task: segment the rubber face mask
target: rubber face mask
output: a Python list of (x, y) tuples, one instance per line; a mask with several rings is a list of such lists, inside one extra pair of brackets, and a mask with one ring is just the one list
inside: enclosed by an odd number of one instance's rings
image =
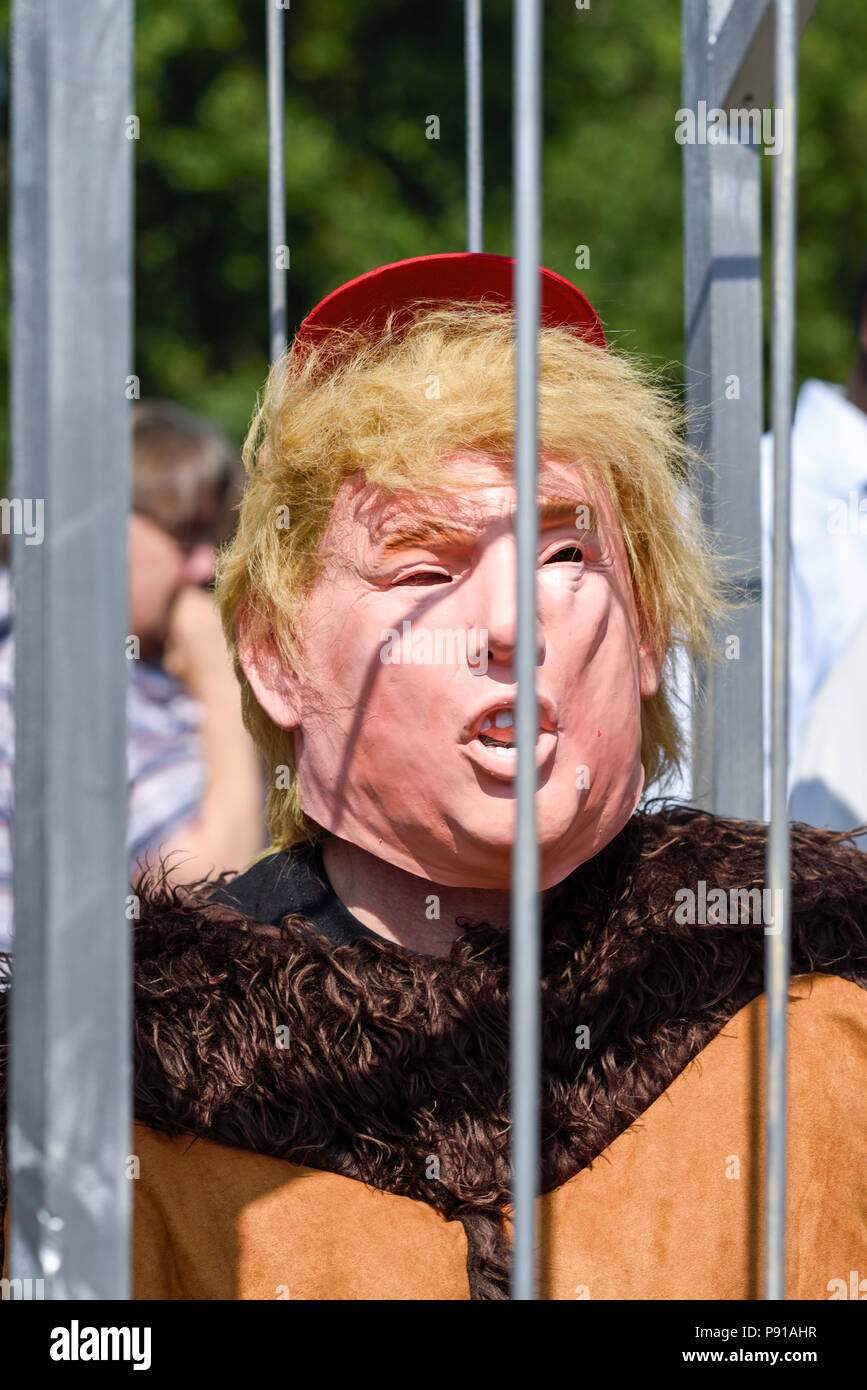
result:
[[(304, 812), (332, 833), (413, 874), (443, 885), (508, 889), (515, 827), (517, 754), (513, 721), (516, 695), (517, 559), (513, 529), (516, 492), (504, 467), (492, 458), (457, 455), (448, 462), (455, 471), (455, 490), (431, 495), (378, 492), (356, 474), (339, 491), (321, 548), (324, 568), (308, 596), (299, 666), (275, 681), (255, 649), (241, 647), (241, 660), (258, 700), (276, 723), (293, 730)], [(658, 689), (660, 660), (642, 645), (623, 538), (611, 496), (574, 467), (552, 462), (539, 471), (540, 536), (537, 567), (537, 818), (542, 888), (554, 885), (607, 844), (627, 822), (642, 795), (641, 703)]]

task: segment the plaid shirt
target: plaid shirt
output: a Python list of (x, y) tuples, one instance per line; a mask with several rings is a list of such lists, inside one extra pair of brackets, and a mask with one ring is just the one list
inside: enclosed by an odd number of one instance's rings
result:
[[(200, 733), (204, 710), (177, 680), (156, 664), (130, 661), (127, 694), (127, 780), (128, 802), (127, 842), (130, 879), (136, 877), (136, 861), (159, 850), (161, 844), (196, 817), (207, 778)], [(10, 950), (13, 933), (12, 873), (13, 833), (14, 693), (14, 640), (11, 628), (12, 597), (10, 571), (0, 569), (0, 950)]]

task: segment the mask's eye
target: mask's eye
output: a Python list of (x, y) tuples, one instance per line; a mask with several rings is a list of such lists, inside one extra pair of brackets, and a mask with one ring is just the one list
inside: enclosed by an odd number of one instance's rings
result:
[(544, 563), (546, 564), (561, 563), (582, 563), (584, 559), (584, 551), (580, 546), (574, 545), (570, 545), (559, 550), (547, 558)]
[(441, 571), (424, 570), (415, 572), (399, 578), (393, 581), (392, 587), (403, 586), (423, 586), (451, 582), (451, 576)]

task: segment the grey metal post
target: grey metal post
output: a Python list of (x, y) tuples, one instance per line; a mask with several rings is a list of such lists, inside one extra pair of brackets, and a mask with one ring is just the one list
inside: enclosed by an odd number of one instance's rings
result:
[(466, 139), (467, 250), (480, 253), (483, 249), (483, 199), (484, 195), (483, 152), (482, 37), (481, 0), (464, 0), (465, 37)]
[[(749, 605), (728, 615), (716, 638), (722, 661), (701, 671), (702, 698), (693, 711), (692, 795), (695, 802), (718, 814), (761, 819), (763, 811), (760, 447), (762, 419), (761, 145), (733, 140), (726, 144), (687, 143), (683, 145), (686, 384), (690, 443), (709, 461), (697, 481), (704, 517), (729, 559), (728, 572), (733, 595)], [(754, 105), (755, 96), (737, 85), (738, 73), (722, 70), (715, 61), (716, 33), (711, 30), (709, 0), (683, 0), (683, 108), (698, 113), (700, 101), (708, 109)]]
[(269, 346), (272, 363), (281, 356), (287, 345), (287, 293), (285, 260), (286, 244), (285, 146), (284, 129), (285, 87), (284, 67), (285, 57), (285, 12), (275, 0), (266, 0), (269, 170)]
[(535, 804), (537, 777), (535, 762), (538, 725), (536, 685), (537, 650), (536, 583), (538, 539), (537, 480), (537, 391), (540, 302), (541, 180), (541, 74), (542, 18), (539, 0), (516, 0), (514, 13), (513, 194), (515, 250), (515, 299), (517, 327), (515, 459), (517, 498), (516, 532), (518, 564), (517, 605), (517, 673), (516, 734), (518, 746), (516, 830), (512, 870), (511, 953), (511, 1066), (514, 1239), (511, 1299), (526, 1301), (536, 1298), (535, 1205), (539, 1184), (539, 1096), (541, 1053), (539, 864)]
[(12, 491), (23, 506), (44, 507), (44, 537), (13, 535), (16, 664), (15, 855), (15, 961), (12, 997), (10, 1103), (11, 1277), (43, 1279), (46, 1298), (120, 1299), (129, 1297), (130, 1131), (130, 924), (123, 909), (128, 888), (126, 853), (127, 526), (130, 498), (129, 375), (131, 370), (132, 238), (132, 0), (15, 0), (12, 15)]
[(771, 809), (767, 875), (775, 908), (773, 931), (766, 931), (765, 967), (768, 1019), (765, 1299), (782, 1301), (785, 1297), (787, 999), (790, 973), (790, 834), (788, 822), (788, 711), (790, 563), (790, 461), (795, 362), (797, 210), (797, 79), (798, 51), (797, 0), (776, 0), (775, 67), (775, 102), (782, 112), (783, 145), (774, 170), (772, 232), (772, 420), (774, 435), (774, 496), (771, 719)]

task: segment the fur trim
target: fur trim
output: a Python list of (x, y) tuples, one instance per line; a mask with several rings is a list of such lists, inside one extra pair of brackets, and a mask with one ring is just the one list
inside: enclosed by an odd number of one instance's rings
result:
[[(510, 1188), (508, 934), (471, 923), (446, 958), (421, 957), (367, 937), (335, 948), (302, 918), (269, 929), (154, 879), (142, 891), (142, 918), (135, 930), (136, 980), (135, 1115), (166, 1135), (186, 1134), (333, 1171), (427, 1203), (467, 1228), (472, 1297), (506, 1298), (508, 1254), (501, 1214)], [(550, 893), (543, 920), (542, 1188), (550, 1191), (584, 1168), (648, 1107), (737, 1011), (763, 990), (763, 926), (679, 926), (673, 917), (679, 888), (763, 888), (767, 828), (680, 809), (662, 814), (636, 816), (609, 846)], [(844, 836), (797, 826), (793, 828), (792, 974), (826, 971), (867, 986), (867, 856), (843, 843)], [(589, 1027), (589, 1047), (576, 1049), (576, 1027)], [(289, 1026), (289, 1048), (276, 1046), (280, 1026)], [(427, 1178), (432, 1156), (439, 1160), (439, 1178)]]

